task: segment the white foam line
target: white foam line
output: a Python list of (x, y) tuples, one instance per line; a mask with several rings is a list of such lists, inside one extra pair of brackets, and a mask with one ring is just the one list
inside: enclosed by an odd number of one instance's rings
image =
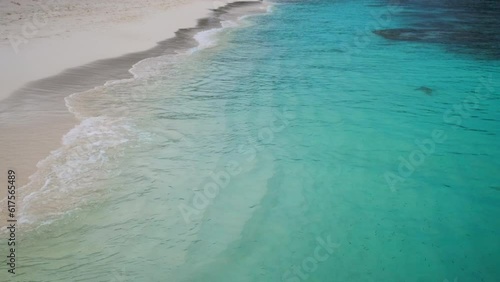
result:
[[(65, 104), (69, 111), (75, 115), (81, 122), (64, 135), (62, 138), (63, 143), (67, 142), (68, 138), (71, 139), (71, 135), (80, 130), (91, 117), (82, 117), (71, 105), (71, 99), (78, 95), (82, 95), (86, 93), (99, 90), (103, 88), (118, 84), (130, 82), (147, 76), (148, 72), (141, 73), (141, 67), (149, 61), (164, 63), (172, 63), (172, 61), (166, 62), (159, 59), (163, 57), (167, 59), (175, 58), (174, 63), (176, 62), (178, 57), (185, 54), (190, 55), (195, 52), (198, 51), (215, 46), (217, 42), (215, 36), (223, 30), (229, 28), (239, 27), (241, 25), (232, 21), (221, 21), (222, 27), (199, 32), (193, 38), (198, 41), (198, 46), (190, 49), (195, 51), (173, 55), (165, 55), (147, 58), (136, 63), (127, 71), (133, 76), (131, 78), (112, 80), (106, 81), (104, 84), (85, 91), (72, 93), (65, 98)], [(57, 159), (57, 155), (60, 154), (67, 144), (49, 153), (49, 156), (38, 162), (37, 167), (39, 169), (45, 164), (53, 159)], [(36, 195), (43, 194), (51, 191), (45, 191), (43, 188), (39, 190), (31, 192), (30, 194), (23, 198), (23, 202), (31, 202)], [(35, 223), (29, 220), (29, 215), (26, 215), (21, 211), (22, 218), (20, 218), (20, 223), (30, 224)], [(35, 182), (38, 175), (39, 170), (29, 177), (29, 181), (21, 189)], [(55, 220), (50, 219), (46, 221), (41, 221), (41, 224), (49, 224)], [(47, 187), (51, 179), (46, 179), (43, 187)], [(249, 16), (243, 16), (238, 18), (239, 21)], [(269, 5), (267, 10), (269, 13)], [(55, 173), (51, 170), (51, 174)]]

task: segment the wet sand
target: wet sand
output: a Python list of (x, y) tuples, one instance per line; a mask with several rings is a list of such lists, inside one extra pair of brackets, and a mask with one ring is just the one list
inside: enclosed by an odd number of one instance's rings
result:
[[(197, 1), (170, 11), (178, 13), (182, 9), (188, 12), (191, 6), (191, 12), (188, 17), (198, 17), (174, 23), (166, 28), (169, 32), (161, 34), (173, 34), (152, 47), (145, 51), (131, 52), (122, 56), (123, 48), (118, 48), (114, 51), (116, 55), (110, 59), (101, 59), (74, 67), (69, 66), (77, 61), (67, 61), (48, 69), (53, 71), (63, 67), (64, 71), (54, 75), (28, 83), (11, 93), (7, 91), (8, 87), (3, 87), (2, 92), (7, 97), (0, 101), (0, 161), (0, 183), (6, 183), (7, 170), (12, 169), (16, 171), (17, 177), (17, 195), (21, 198), (27, 195), (30, 191), (23, 191), (22, 186), (28, 183), (29, 178), (36, 170), (36, 164), (47, 156), (52, 151), (60, 147), (62, 136), (78, 123), (77, 118), (70, 112), (66, 106), (64, 98), (73, 93), (85, 91), (104, 84), (107, 81), (133, 77), (129, 71), (134, 64), (144, 59), (175, 52), (197, 44), (192, 37), (197, 32), (219, 26), (220, 21), (213, 21), (212, 13), (224, 13), (225, 9), (235, 5), (221, 2)], [(100, 56), (91, 50), (86, 53), (86, 46), (79, 47), (78, 52), (66, 48), (75, 44), (79, 41), (71, 41), (71, 37), (63, 39), (56, 35), (48, 38), (41, 38), (38, 43), (51, 42), (58, 47), (32, 63), (33, 67), (27, 63), (21, 66), (27, 69), (45, 64), (50, 65), (51, 60), (59, 62), (57, 48), (61, 48), (61, 52), (73, 52), (73, 56), (84, 54), (77, 60), (83, 60)], [(4, 74), (9, 73), (9, 63), (2, 65), (0, 73)], [(4, 41), (4, 45), (0, 49), (0, 58), (8, 56)], [(5, 199), (7, 190), (5, 184), (5, 189), (0, 190), (0, 199)], [(1, 203), (2, 219), (5, 215), (6, 205)], [(210, 10), (214, 5), (228, 5), (216, 10)], [(23, 81), (35, 75), (27, 75), (16, 79)], [(116, 46), (111, 42), (107, 47), (109, 52)], [(193, 21), (192, 28), (188, 28), (187, 21)], [(27, 53), (35, 54), (41, 50), (27, 51)], [(146, 43), (133, 46), (138, 49)], [(143, 22), (138, 21), (138, 25), (145, 27)], [(84, 39), (89, 34), (85, 34), (80, 40)], [(145, 28), (144, 33), (150, 31)], [(9, 85), (16, 85), (17, 81)]]

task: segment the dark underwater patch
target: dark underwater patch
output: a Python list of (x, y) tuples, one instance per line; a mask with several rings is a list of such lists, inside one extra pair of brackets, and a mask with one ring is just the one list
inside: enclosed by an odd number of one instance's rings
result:
[[(500, 59), (500, 1), (490, 1), (454, 0), (442, 1), (434, 0), (412, 1), (408, 0), (400, 2), (404, 10), (393, 16), (405, 26), (393, 28), (373, 30), (374, 33), (388, 40), (443, 44), (451, 51), (463, 52), (491, 58)], [(391, 1), (380, 1), (390, 5)]]

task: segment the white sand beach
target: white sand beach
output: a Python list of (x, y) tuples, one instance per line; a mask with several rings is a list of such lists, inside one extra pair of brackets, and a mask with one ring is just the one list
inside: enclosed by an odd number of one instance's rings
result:
[(107, 1), (89, 0), (85, 1), (67, 0), (19, 0), (17, 1), (0, 1), (0, 86), (0, 100), (7, 97), (14, 91), (28, 82), (54, 75), (68, 68), (85, 64), (93, 61), (151, 48), (159, 41), (173, 36), (178, 29), (195, 26), (197, 19), (207, 15), (210, 9), (225, 5), (228, 1), (196, 0), (150, 0), (146, 1), (120, 0)]
[[(19, 0), (15, 1), (0, 1), (0, 161), (0, 180), (3, 184), (6, 180), (5, 170), (16, 169), (18, 187), (25, 185), (30, 177), (37, 169), (36, 164), (61, 146), (61, 138), (78, 123), (74, 115), (68, 111), (64, 98), (73, 93), (88, 90), (103, 84), (110, 79), (119, 79), (132, 76), (128, 71), (136, 62), (150, 56), (144, 51), (153, 49), (159, 42), (174, 37), (176, 31), (197, 26), (199, 19), (209, 16), (215, 9), (237, 1), (187, 0), (150, 0), (146, 1), (120, 0), (107, 1), (89, 0), (85, 1), (67, 0)], [(116, 58), (93, 66), (88, 64), (109, 58)], [(0, 191), (0, 199), (5, 199), (6, 189)], [(123, 56), (127, 54), (136, 54), (131, 57)]]

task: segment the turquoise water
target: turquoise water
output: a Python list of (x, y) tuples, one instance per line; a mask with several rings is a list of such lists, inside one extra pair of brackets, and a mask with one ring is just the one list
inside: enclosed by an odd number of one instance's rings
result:
[[(419, 6), (393, 5), (380, 1), (317, 1), (278, 2), (267, 15), (247, 18), (198, 36), (202, 47), (177, 55), (149, 59), (133, 67), (134, 79), (115, 82), (68, 98), (67, 105), (83, 122), (64, 137), (64, 146), (39, 166), (42, 190), (25, 199), (24, 222), (42, 226), (21, 235), (18, 281), (464, 281), (499, 281), (500, 181), (500, 101), (498, 97), (500, 63), (493, 52), (496, 42), (479, 46), (466, 43), (392, 40), (371, 33), (372, 29), (403, 28), (416, 23)], [(461, 20), (443, 6), (433, 11), (449, 15), (451, 22)]]

